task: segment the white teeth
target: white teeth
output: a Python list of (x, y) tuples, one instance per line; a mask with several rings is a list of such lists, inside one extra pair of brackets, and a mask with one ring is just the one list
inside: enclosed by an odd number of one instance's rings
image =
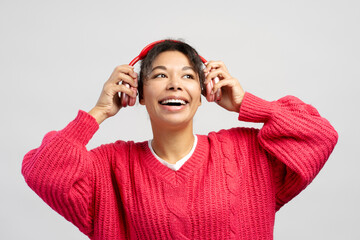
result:
[(179, 99), (167, 99), (163, 101), (162, 100), (161, 104), (176, 103), (180, 103), (180, 104), (184, 105), (187, 103), (183, 100)]

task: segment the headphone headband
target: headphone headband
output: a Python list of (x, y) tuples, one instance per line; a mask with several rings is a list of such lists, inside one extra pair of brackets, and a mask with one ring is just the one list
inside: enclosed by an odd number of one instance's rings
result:
[[(137, 62), (145, 58), (148, 53), (156, 44), (166, 41), (167, 40), (159, 40), (154, 42), (153, 42), (144, 47), (141, 51), (139, 55), (134, 58), (129, 64), (130, 66), (134, 66)], [(199, 55), (199, 56), (201, 60), (204, 64), (208, 61), (207, 60), (203, 58), (203, 57)], [(180, 41), (173, 40), (169, 40), (174, 42), (178, 42)]]

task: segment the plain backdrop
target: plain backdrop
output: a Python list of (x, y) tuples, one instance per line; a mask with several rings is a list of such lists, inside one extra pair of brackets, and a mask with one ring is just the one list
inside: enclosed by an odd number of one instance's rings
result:
[[(360, 186), (359, 102), (360, 60), (360, 2), (356, 0), (256, 1), (169, 1), (78, 1), (50, 1), (0, 0), (0, 96), (1, 100), (0, 153), (0, 239), (88, 239), (79, 230), (47, 206), (26, 184), (21, 173), (22, 158), (28, 151), (39, 146), (43, 137), (48, 131), (61, 129), (76, 116), (78, 109), (88, 111), (95, 105), (103, 85), (117, 65), (128, 63), (147, 43), (164, 38), (183, 39), (207, 59), (224, 61), (232, 75), (239, 80), (245, 90), (268, 100), (275, 100), (286, 95), (294, 95), (317, 108), (321, 115), (328, 119), (339, 133), (339, 142), (329, 160), (312, 184), (277, 213), (274, 234), (276, 240), (301, 239), (360, 239)], [(88, 149), (119, 139), (141, 141), (152, 138), (148, 116), (143, 106), (138, 104), (134, 107), (123, 109), (118, 115), (104, 122), (89, 144)], [(238, 116), (204, 100), (195, 118), (195, 132), (201, 134), (237, 126), (260, 126), (236, 121)]]

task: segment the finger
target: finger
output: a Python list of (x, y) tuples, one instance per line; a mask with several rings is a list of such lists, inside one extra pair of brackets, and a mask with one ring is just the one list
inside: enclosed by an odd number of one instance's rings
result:
[(126, 67), (124, 73), (128, 74), (129, 75), (133, 78), (137, 78), (138, 74), (134, 71), (134, 67), (132, 66), (126, 65)]
[(205, 73), (209, 72), (213, 69), (223, 68), (226, 72), (227, 70), (227, 69), (225, 65), (222, 61), (210, 61), (205, 64), (205, 66), (206, 66), (204, 70)]
[(130, 74), (131, 71), (134, 71), (134, 67), (126, 64), (122, 65), (116, 66), (113, 72), (122, 72)]
[(214, 87), (219, 81), (218, 77), (214, 78), (211, 82), (213, 83), (212, 87), (213, 86), (211, 90), (212, 100), (215, 101), (220, 101), (222, 96), (221, 89), (216, 89), (215, 91)]
[(213, 90), (213, 81), (210, 81), (206, 86), (205, 96), (208, 102), (220, 101), (221, 99), (222, 93), (221, 95), (221, 91), (219, 88), (215, 93)]
[(220, 101), (222, 97), (222, 93), (221, 89), (217, 89), (213, 94), (214, 94), (214, 101), (219, 102)]
[(110, 79), (116, 78), (121, 73), (126, 74), (124, 75), (129, 75), (131, 78), (136, 79), (137, 79), (138, 74), (135, 71), (134, 73), (134, 68), (133, 66), (125, 65), (120, 65), (115, 68), (111, 76), (110, 75)]
[(131, 97), (135, 97), (136, 99), (137, 91), (137, 89), (135, 88), (136, 90), (131, 90), (133, 89), (129, 87), (124, 84), (119, 84), (121, 85), (115, 85), (114, 87), (114, 91), (118, 93), (123, 93)]
[(214, 92), (218, 91), (220, 88), (221, 90), (221, 88), (226, 86), (231, 87), (235, 86), (235, 79), (228, 79), (220, 81), (219, 82), (215, 84), (212, 90)]
[(108, 80), (107, 84), (119, 84), (121, 81), (124, 85), (126, 83), (132, 86), (133, 87), (137, 87), (138, 83), (137, 82), (137, 78), (133, 78), (127, 74), (122, 72), (119, 73)]
[[(128, 103), (129, 106), (134, 106), (136, 101), (136, 97), (130, 97)], [(132, 87), (131, 88), (131, 92), (132, 90), (134, 94), (137, 95), (137, 89)]]
[[(133, 87), (130, 87), (130, 91), (131, 90), (133, 94), (132, 95), (128, 95), (122, 92), (121, 95), (121, 106), (123, 107), (130, 106), (134, 106), (136, 101), (136, 97), (131, 97), (134, 95), (136, 96), (137, 94), (137, 89)], [(124, 85), (127, 87), (129, 87), (129, 85), (127, 84)]]
[(215, 70), (214, 70), (207, 74), (205, 81), (205, 83), (218, 77), (221, 80), (229, 78), (231, 78), (230, 74), (228, 72), (224, 71), (221, 69), (217, 69)]
[(126, 83), (132, 86), (133, 87), (137, 87), (138, 85), (137, 77), (135, 78), (132, 77), (124, 73), (120, 73), (118, 77), (120, 80), (121, 78), (121, 80), (123, 84)]

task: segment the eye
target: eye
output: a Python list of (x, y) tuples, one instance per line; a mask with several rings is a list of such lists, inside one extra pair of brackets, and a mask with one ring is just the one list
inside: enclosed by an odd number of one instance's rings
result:
[(155, 74), (153, 78), (166, 78), (166, 75), (164, 74), (156, 74), (156, 76)]
[(194, 76), (191, 74), (187, 74), (183, 76), (185, 77), (183, 78), (190, 79), (194, 79)]

